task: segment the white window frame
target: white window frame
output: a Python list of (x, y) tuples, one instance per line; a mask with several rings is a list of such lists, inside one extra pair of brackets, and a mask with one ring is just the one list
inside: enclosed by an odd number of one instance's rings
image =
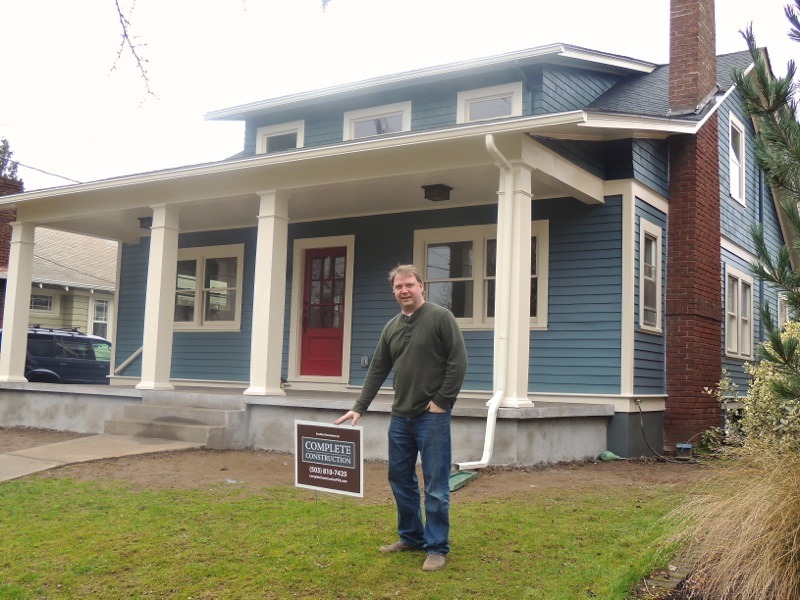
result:
[[(642, 331), (661, 334), (663, 330), (662, 283), (662, 271), (663, 233), (662, 228), (646, 220), (640, 219), (639, 267), (639, 324)], [(653, 238), (655, 242), (655, 267), (656, 321), (655, 325), (645, 324), (644, 288), (645, 276), (645, 244), (648, 237)]]
[[(486, 282), (492, 278), (486, 277), (486, 242), (490, 239), (497, 239), (497, 229), (495, 224), (416, 230), (414, 238), (414, 264), (419, 266), (424, 277), (427, 270), (427, 246), (432, 243), (471, 241), (473, 249), (472, 279), (473, 283), (473, 316), (469, 318), (456, 318), (462, 329), (491, 329), (494, 325), (494, 318), (486, 317)], [(548, 321), (549, 267), (549, 220), (538, 220), (531, 223), (531, 235), (537, 238), (537, 256), (536, 271), (538, 295), (537, 300), (537, 316), (530, 319), (531, 329), (546, 329)]]
[[(88, 323), (92, 334), (98, 335), (94, 333), (94, 327), (96, 323), (105, 323), (107, 330), (107, 336), (100, 336), (111, 340), (112, 324), (112, 314), (113, 302), (112, 298), (91, 296), (90, 313), (88, 316)], [(107, 304), (106, 315), (106, 321), (101, 321), (96, 319), (96, 313), (95, 308), (99, 302), (104, 302)]]
[[(746, 175), (745, 132), (746, 130), (743, 124), (733, 113), (729, 113), (729, 142), (728, 146), (729, 158), (729, 193), (732, 198), (745, 206)], [(738, 177), (734, 176), (738, 171)], [(738, 144), (735, 142), (738, 138)], [(738, 150), (738, 159), (736, 150)]]
[(777, 326), (782, 329), (784, 325), (791, 320), (789, 306), (787, 298), (784, 293), (779, 293), (777, 299)]
[[(462, 91), (457, 94), (457, 124), (466, 123), (503, 118), (522, 116), (522, 95), (523, 93), (522, 82), (514, 82), (512, 83), (477, 89)], [(504, 97), (511, 97), (511, 114), (504, 116), (485, 119), (469, 119), (469, 106), (475, 101), (495, 99)]]
[(411, 101), (404, 102), (357, 110), (344, 112), (343, 141), (366, 138), (356, 138), (355, 133), (355, 125), (359, 122), (366, 120), (378, 119), (397, 115), (401, 115), (402, 119), (402, 127), (401, 131), (405, 132), (411, 130), (411, 123), (412, 105)]
[[(725, 289), (724, 303), (725, 325), (725, 350), (727, 356), (743, 359), (752, 359), (754, 346), (753, 329), (754, 314), (753, 291), (753, 277), (726, 264), (725, 273)], [(746, 292), (749, 307), (748, 314), (742, 314), (742, 302), (743, 292)], [(733, 306), (731, 302), (732, 293), (734, 298)]]
[[(195, 303), (194, 320), (185, 322), (173, 321), (174, 330), (211, 331), (239, 331), (241, 326), (241, 312), (243, 291), (244, 249), (244, 244), (227, 245), (185, 248), (179, 249), (178, 254), (178, 261), (193, 260), (197, 263), (195, 286)], [(203, 285), (205, 274), (206, 260), (215, 258), (235, 258), (237, 262), (237, 270), (235, 312), (235, 320), (227, 321), (204, 321), (204, 300)]]
[[(60, 306), (61, 294), (39, 288), (31, 291), (31, 299), (29, 302), (29, 313), (32, 315), (41, 315), (56, 316), (60, 315)], [(43, 310), (31, 308), (30, 303), (33, 296), (45, 296), (51, 298), (50, 309)]]
[(256, 132), (256, 154), (266, 154), (267, 152), (269, 138), (295, 133), (297, 137), (296, 149), (304, 147), (304, 120), (296, 121), (274, 125), (259, 127)]

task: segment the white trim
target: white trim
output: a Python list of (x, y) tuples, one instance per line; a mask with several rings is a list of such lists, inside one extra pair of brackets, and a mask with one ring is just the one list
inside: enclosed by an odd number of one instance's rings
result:
[(256, 130), (256, 154), (263, 154), (267, 153), (267, 140), (272, 137), (296, 133), (297, 138), (295, 148), (303, 148), (304, 144), (304, 120), (284, 123), (261, 127)]
[(553, 393), (532, 393), (528, 394), (535, 402), (553, 402), (573, 404), (606, 404), (613, 405), (615, 413), (638, 413), (639, 408), (635, 401), (640, 399), (642, 412), (661, 412), (665, 411), (666, 397), (661, 395), (644, 395), (622, 394), (618, 395)]
[[(89, 311), (87, 317), (87, 328), (88, 332), (96, 335), (94, 332), (94, 323), (105, 323), (107, 327), (107, 332), (105, 336), (100, 336), (110, 340), (111, 340), (113, 333), (113, 310), (114, 302), (111, 296), (102, 297), (92, 294), (89, 298)], [(95, 321), (95, 307), (99, 300), (107, 303), (106, 312), (106, 321)]]
[[(497, 227), (494, 223), (481, 225), (414, 230), (414, 264), (419, 265), (427, 284), (427, 245), (431, 243), (453, 241), (470, 241), (473, 245), (472, 277), (463, 279), (473, 281), (473, 314), (471, 318), (457, 318), (460, 327), (465, 330), (485, 330), (494, 328), (494, 319), (486, 317), (485, 284), (488, 280), (485, 276), (486, 242), (490, 239), (497, 239)], [(549, 264), (549, 220), (534, 220), (531, 224), (531, 234), (537, 238), (537, 258), (536, 271), (538, 295), (537, 300), (537, 317), (530, 319), (530, 329), (546, 329), (548, 324)]]
[[(640, 219), (639, 254), (639, 326), (641, 331), (658, 334), (662, 334), (663, 327), (662, 286), (663, 268), (663, 232), (662, 228), (641, 217)], [(644, 304), (643, 300), (644, 292), (644, 255), (645, 241), (648, 236), (654, 238), (656, 254), (654, 258), (655, 262), (656, 306), (656, 325), (649, 325), (644, 323)]]
[(789, 321), (791, 320), (790, 315), (790, 309), (786, 293), (782, 292), (777, 295), (777, 313), (775, 319), (777, 325), (780, 329)]
[[(350, 359), (352, 336), (353, 291), (355, 235), (350, 235), (313, 238), (303, 238), (294, 240), (293, 249), (293, 262), (290, 316), (288, 379), (293, 382), (349, 383), (350, 373)], [(305, 250), (316, 248), (329, 248), (331, 247), (346, 247), (345, 309), (343, 327), (342, 370), (341, 376), (328, 377), (324, 376), (300, 376), (300, 366), (303, 290)]]
[[(734, 113), (729, 112), (728, 145), (728, 168), (729, 186), (728, 191), (731, 197), (742, 205), (746, 205), (746, 169), (747, 165), (746, 156), (746, 139), (745, 141), (746, 130), (742, 122), (736, 117)], [(738, 173), (738, 181), (733, 182), (735, 156), (733, 139), (734, 137), (734, 130), (738, 135), (739, 142), (738, 153), (741, 159), (737, 165)], [(736, 187), (737, 189), (733, 189), (736, 182)]]
[[(523, 90), (522, 81), (489, 87), (458, 92), (457, 97), (457, 114), (456, 123), (466, 123), (478, 122), (480, 121), (521, 116), (523, 107), (522, 100)], [(470, 113), (469, 109), (471, 104), (476, 101), (498, 99), (510, 96), (511, 100), (510, 114), (506, 115), (499, 115), (495, 117), (488, 117), (484, 119), (477, 119), (469, 118)]]
[[(231, 245), (205, 246), (178, 249), (177, 261), (196, 261), (197, 267), (194, 291), (195, 295), (194, 318), (192, 322), (184, 322), (174, 321), (173, 325), (174, 331), (239, 331), (241, 327), (241, 313), (243, 290), (244, 252), (244, 244), (229, 244)], [(207, 260), (215, 258), (233, 258), (237, 260), (236, 284), (234, 289), (236, 296), (234, 311), (235, 315), (233, 321), (204, 321), (203, 317), (205, 302), (205, 295), (203, 291), (204, 274)]]
[(368, 120), (372, 120), (399, 115), (402, 121), (401, 128), (402, 132), (410, 131), (411, 127), (411, 123), (412, 105), (411, 101), (398, 103), (345, 112), (343, 119), (343, 141), (375, 137), (377, 136), (355, 136), (355, 127), (357, 123)]
[(721, 235), (720, 241), (721, 249), (729, 252), (735, 256), (747, 262), (752, 263), (758, 262), (758, 257), (732, 240)]
[[(730, 357), (747, 360), (754, 359), (754, 300), (753, 277), (725, 263), (724, 276), (724, 285), (723, 308), (724, 320), (723, 324), (725, 336), (725, 354)], [(737, 336), (735, 347), (731, 347), (728, 322), (730, 317), (728, 307), (728, 300), (730, 292), (729, 285), (729, 277), (737, 280), (736, 291), (736, 303), (734, 315)], [(749, 325), (749, 347), (746, 352), (741, 352), (741, 334), (743, 330), (743, 318), (747, 318)], [(743, 317), (741, 303), (743, 283), (749, 286), (749, 296), (748, 300), (749, 314)]]

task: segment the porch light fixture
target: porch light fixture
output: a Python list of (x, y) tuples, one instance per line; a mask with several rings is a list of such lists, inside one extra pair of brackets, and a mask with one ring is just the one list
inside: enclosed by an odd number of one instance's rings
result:
[(450, 199), (450, 192), (453, 188), (444, 184), (439, 183), (435, 184), (425, 185), (421, 186), (424, 191), (424, 196), (426, 200), (433, 201), (444, 201)]
[(138, 219), (140, 228), (143, 229), (150, 229), (152, 226), (153, 218), (149, 216), (147, 217), (139, 217)]

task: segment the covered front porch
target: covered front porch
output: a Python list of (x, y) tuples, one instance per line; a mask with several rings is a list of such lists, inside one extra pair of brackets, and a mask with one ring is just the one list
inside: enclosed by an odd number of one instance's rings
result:
[[(201, 415), (215, 416), (230, 412), (225, 431), (215, 433), (203, 443), (216, 448), (255, 448), (294, 453), (294, 421), (299, 420), (329, 423), (352, 407), (356, 393), (287, 390), (284, 396), (244, 397), (241, 389), (182, 387), (169, 391), (147, 390), (118, 386), (113, 387), (24, 383), (0, 383), (0, 422), (7, 427), (32, 427), (88, 433), (116, 433), (197, 441), (194, 437), (204, 426)], [(491, 465), (527, 465), (596, 459), (608, 446), (608, 426), (615, 409), (611, 404), (589, 404), (538, 402), (530, 408), (499, 409)], [(488, 410), (485, 399), (459, 399), (453, 411), (453, 459), (455, 463), (479, 461), (483, 454)], [(387, 460), (386, 432), (390, 415), (391, 395), (381, 393), (359, 423), (364, 429), (364, 458), (372, 460)]]

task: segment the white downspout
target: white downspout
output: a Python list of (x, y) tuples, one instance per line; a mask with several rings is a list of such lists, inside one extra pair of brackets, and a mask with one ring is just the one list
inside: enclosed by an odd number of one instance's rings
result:
[[(504, 202), (498, 203), (499, 209), (503, 211), (502, 220), (502, 232), (498, 231), (498, 255), (502, 253), (502, 261), (499, 255), (497, 263), (504, 268), (502, 280), (506, 285), (510, 278), (511, 210), (510, 196), (513, 192), (512, 166), (496, 145), (492, 134), (487, 134), (485, 140), (487, 150), (495, 159), (504, 176), (502, 193)], [(503, 389), (495, 389), (493, 395), (487, 404), (488, 408), (484, 448), (480, 461), (456, 463), (458, 470), (479, 469), (487, 467), (491, 460), (494, 446), (497, 414), (504, 395)], [(498, 337), (500, 341), (494, 363), (499, 366), (495, 384), (498, 388), (505, 385), (507, 372), (509, 325), (508, 311), (495, 311), (495, 326), (498, 330)], [(498, 285), (495, 297), (495, 304), (501, 293)]]

